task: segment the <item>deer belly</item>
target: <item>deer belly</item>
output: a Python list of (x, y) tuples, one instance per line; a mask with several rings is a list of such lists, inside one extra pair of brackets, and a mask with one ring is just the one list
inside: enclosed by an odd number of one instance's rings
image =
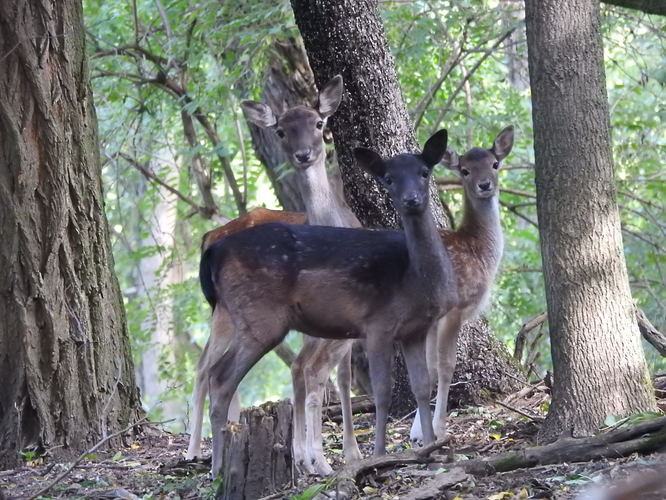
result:
[(367, 296), (363, 297), (363, 291), (347, 280), (344, 273), (321, 272), (317, 271), (302, 271), (298, 278), (295, 291), (292, 296), (292, 327), (311, 336), (334, 339), (355, 338), (362, 336), (361, 330), (373, 305)]

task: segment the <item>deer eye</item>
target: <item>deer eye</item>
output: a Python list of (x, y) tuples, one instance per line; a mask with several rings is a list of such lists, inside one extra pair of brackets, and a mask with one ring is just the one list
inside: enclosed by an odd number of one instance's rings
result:
[(464, 176), (468, 176), (470, 174), (469, 170), (468, 170), (464, 168), (463, 168), (460, 170), (462, 175)]
[(281, 138), (284, 138), (285, 136), (285, 132), (281, 129), (277, 129), (276, 132), (277, 136)]
[(323, 128), (324, 124), (324, 122), (322, 121), (318, 121), (316, 124), (316, 128), (321, 130)]
[(499, 162), (495, 161), (497, 162), (494, 162), (493, 167), (494, 169), (498, 169), (499, 165)]
[(387, 175), (385, 175), (383, 181), (384, 179), (385, 184), (390, 185), (391, 185), (393, 181), (392, 180), (391, 176)]
[(422, 177), (424, 178), (428, 178), (430, 173), (430, 171), (426, 169), (424, 169), (421, 174)]

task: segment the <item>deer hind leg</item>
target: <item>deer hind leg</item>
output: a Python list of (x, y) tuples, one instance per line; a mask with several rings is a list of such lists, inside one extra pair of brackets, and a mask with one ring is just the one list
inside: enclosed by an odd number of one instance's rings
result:
[(387, 335), (385, 331), (378, 331), (367, 334), (366, 350), (369, 364), (370, 375), (376, 409), (375, 443), (374, 452), (375, 457), (386, 453), (386, 425), (391, 396), (392, 377), (391, 376), (391, 366), (393, 350), (393, 343), (385, 340), (393, 336)]
[(316, 474), (312, 465), (306, 458), (306, 396), (307, 392), (306, 388), (305, 369), (316, 349), (317, 339), (305, 335), (303, 346), (291, 367), (293, 390), (293, 442), (292, 446), (296, 467), (302, 472), (306, 474)]
[[(228, 321), (226, 330), (213, 337), (214, 342), (210, 349), (208, 378), (210, 399), (210, 416), (213, 438), (212, 465), (212, 473), (215, 478), (221, 473), (223, 453), (222, 430), (226, 425), (231, 403), (239, 383), (256, 362), (283, 340), (287, 332), (286, 313), (269, 308), (273, 314), (270, 321), (266, 318), (250, 322), (239, 317), (235, 325)], [(223, 308), (218, 304), (216, 311)], [(226, 311), (220, 314), (228, 315)]]
[[(428, 369), (429, 379), (431, 387), (436, 387), (438, 374), (437, 369), (437, 336), (438, 328), (437, 323), (433, 324), (428, 332), (426, 340), (426, 357)], [(410, 432), (410, 441), (415, 445), (423, 445), (423, 433), (421, 425), (420, 414), (419, 410), (417, 408)]]
[(186, 460), (192, 460), (196, 457), (201, 457), (201, 440), (203, 412), (208, 386), (207, 356), (210, 340), (208, 340), (197, 364), (197, 372), (195, 381), (192, 418), (192, 426), (186, 458)]
[(342, 411), (343, 425), (343, 445), (344, 455), (347, 462), (351, 462), (361, 460), (362, 456), (358, 446), (354, 432), (351, 399), (351, 385), (352, 377), (351, 366), (352, 342), (345, 340), (344, 351), (342, 358), (338, 364), (337, 379), (339, 393)]
[(440, 439), (447, 437), (446, 429), (447, 419), (447, 408), (449, 391), (456, 364), (456, 353), (457, 341), (462, 321), (460, 310), (454, 309), (447, 314), (438, 324), (437, 347), (438, 369), (437, 401), (433, 421), (434, 429), (436, 436)]
[(423, 431), (423, 443), (428, 444), (434, 442), (435, 438), (431, 417), (430, 404), (430, 398), (431, 388), (429, 375), (426, 360), (425, 338), (411, 339), (402, 342), (402, 348), (407, 369), (409, 376), (411, 388), (417, 402), (420, 424)]
[[(186, 460), (192, 460), (196, 457), (202, 457), (201, 446), (201, 440), (203, 416), (205, 401), (208, 391), (209, 347), (211, 343), (211, 338), (216, 338), (216, 335), (224, 335), (224, 332), (230, 328), (227, 324), (230, 320), (222, 309), (217, 309), (213, 313), (212, 319), (211, 336), (207, 341), (197, 365), (197, 373), (195, 381), (193, 400), (192, 427), (186, 456)], [(237, 391), (235, 393), (229, 411), (228, 421), (236, 422), (239, 420), (240, 412), (240, 399)]]

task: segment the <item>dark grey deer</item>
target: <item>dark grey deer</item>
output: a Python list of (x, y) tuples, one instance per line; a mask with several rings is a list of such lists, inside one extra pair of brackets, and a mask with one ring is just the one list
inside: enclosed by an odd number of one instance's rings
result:
[(385, 454), (385, 432), (390, 393), (392, 347), (394, 340), (401, 343), (421, 417), (424, 441), (430, 444), (435, 438), (429, 405), (430, 383), (426, 365), (425, 340), (429, 328), (457, 302), (452, 264), (443, 246), (429, 208), (429, 180), (432, 169), (446, 152), (447, 132), (441, 129), (427, 141), (421, 154), (400, 154), (386, 161), (370, 149), (358, 148), (354, 151), (357, 162), (383, 183), (402, 218), (404, 232), (274, 224), (262, 225), (228, 236), (209, 248), (202, 256), (200, 278), (205, 296), (214, 309), (214, 321), (219, 321), (209, 341), (209, 385), (211, 401), (210, 415), (213, 432), (213, 475), (221, 470), (222, 444), (219, 431), (226, 422), (230, 402), (239, 383), (252, 366), (283, 339), (290, 328), (327, 339), (365, 338), (376, 407), (375, 455)]

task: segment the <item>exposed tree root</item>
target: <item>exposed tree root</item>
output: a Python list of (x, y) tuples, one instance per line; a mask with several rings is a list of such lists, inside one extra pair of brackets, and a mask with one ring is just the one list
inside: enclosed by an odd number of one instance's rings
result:
[[(666, 449), (666, 417), (661, 417), (626, 428), (617, 428), (600, 435), (584, 438), (562, 438), (552, 444), (527, 448), (521, 451), (505, 453), (489, 458), (442, 464), (456, 474), (442, 478), (443, 484), (437, 481), (414, 498), (429, 498), (425, 494), (433, 488), (440, 490), (465, 479), (466, 474), (481, 476), (523, 468), (567, 462), (582, 462), (607, 458), (625, 457), (633, 453), (649, 453)], [(372, 457), (362, 461), (350, 464), (340, 470), (333, 481), (334, 488), (321, 494), (317, 498), (335, 498), (339, 500), (353, 498), (357, 493), (357, 486), (365, 476), (378, 470), (411, 464), (420, 464), (438, 462), (437, 457), (430, 456), (432, 452), (444, 446), (447, 441), (441, 440), (423, 448), (377, 457)], [(452, 482), (447, 481), (460, 478)]]
[(666, 417), (662, 417), (627, 428), (618, 428), (603, 434), (586, 438), (562, 438), (549, 445), (533, 447), (521, 451), (507, 453), (486, 459), (472, 460), (455, 464), (467, 472), (476, 475), (485, 475), (541, 465), (555, 464), (566, 462), (581, 462), (609, 458), (615, 458), (624, 457), (633, 453), (650, 453), (666, 448)]

